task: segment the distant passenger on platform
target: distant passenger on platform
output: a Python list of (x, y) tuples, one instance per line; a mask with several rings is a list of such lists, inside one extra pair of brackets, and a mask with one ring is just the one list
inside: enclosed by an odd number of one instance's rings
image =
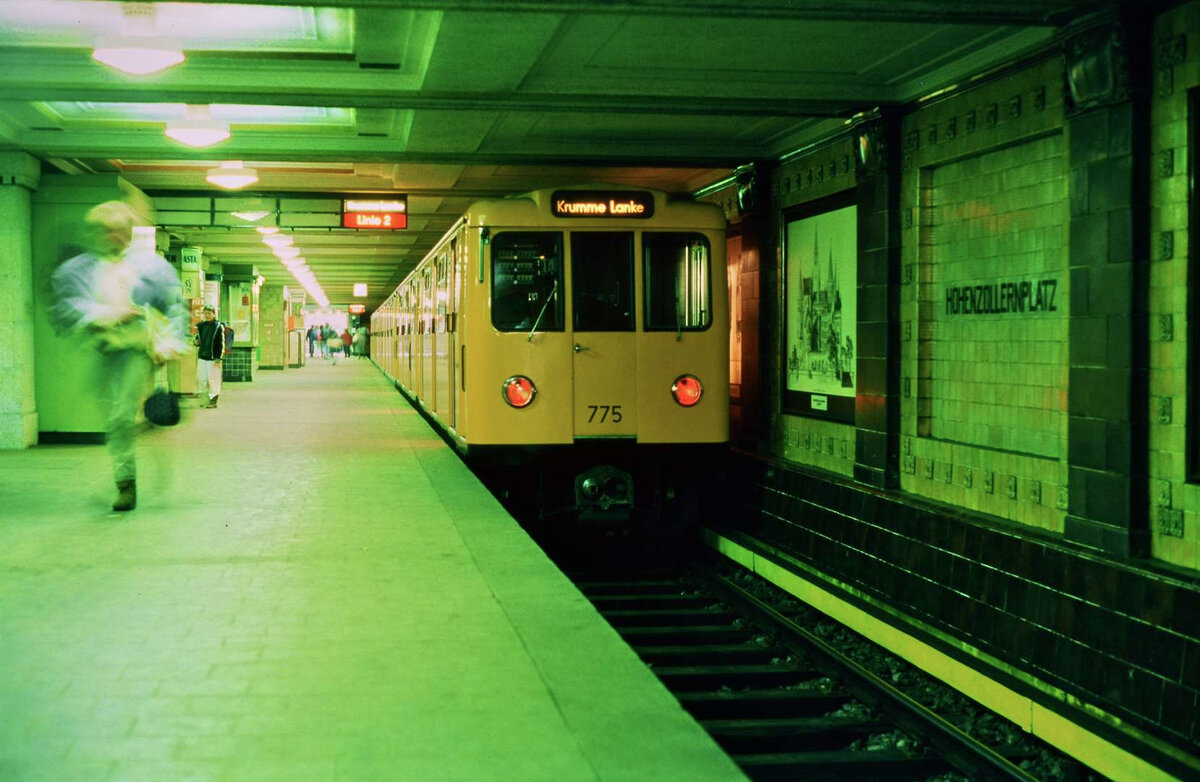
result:
[(353, 339), (355, 354), (362, 359), (368, 355), (368, 330), (364, 325), (359, 325), (356, 330)]
[(92, 250), (62, 263), (51, 279), (50, 320), (60, 334), (78, 335), (86, 340), (100, 353), (95, 391), (102, 404), (106, 422), (106, 439), (118, 495), (112, 506), (114, 511), (131, 511), (136, 505), (135, 427), (139, 410), (151, 387), (154, 367), (188, 350), (183, 337), (183, 312), (179, 279), (173, 267), (151, 249), (131, 249), (134, 226), (146, 222), (126, 203), (112, 200), (90, 209), (85, 218)]
[(314, 357), (316, 337), (316, 326), (314, 325), (310, 326), (306, 333), (308, 345), (308, 354), (310, 358)]
[(333, 330), (327, 328), (326, 333), (327, 333), (326, 346), (329, 357), (332, 361), (333, 365), (336, 365), (338, 356), (342, 351), (342, 344), (341, 340)]
[(340, 336), (344, 355), (347, 358), (351, 357), (352, 338), (348, 328), (345, 328)]
[(197, 331), (193, 343), (198, 346), (197, 379), (198, 389), (207, 391), (208, 401), (206, 408), (211, 409), (216, 408), (221, 390), (222, 372), (222, 361), (224, 353), (224, 330), (215, 317), (215, 309), (211, 306), (205, 306), (203, 310), (203, 319), (197, 326)]
[(317, 330), (316, 335), (318, 355), (323, 359), (326, 358), (326, 346), (328, 327), (324, 325), (315, 327)]

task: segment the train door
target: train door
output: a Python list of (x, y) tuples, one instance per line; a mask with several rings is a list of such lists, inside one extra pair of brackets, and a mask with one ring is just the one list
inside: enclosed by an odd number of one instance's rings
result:
[(420, 358), (419, 396), (429, 410), (435, 410), (433, 397), (435, 382), (433, 352), (434, 308), (433, 265), (426, 265), (420, 278), (420, 313), (421, 327), (418, 339)]
[(575, 438), (636, 437), (636, 329), (634, 238), (633, 232), (572, 232), (570, 236), (573, 316), (574, 434)]
[(458, 293), (460, 281), (458, 270), (458, 239), (451, 239), (446, 266), (448, 310), (447, 321), (447, 358), (448, 370), (447, 383), (448, 405), (447, 420), (451, 428), (457, 428), (457, 396), (456, 391), (461, 385), (458, 380), (458, 374), (461, 369), (458, 365), (457, 357), (458, 329)]
[(441, 419), (449, 424), (451, 420), (451, 406), (450, 381), (452, 374), (450, 347), (449, 301), (450, 291), (450, 262), (446, 250), (442, 250), (438, 255), (435, 266), (435, 305), (433, 337), (434, 341), (434, 363), (436, 368), (434, 388), (435, 394), (434, 407)]

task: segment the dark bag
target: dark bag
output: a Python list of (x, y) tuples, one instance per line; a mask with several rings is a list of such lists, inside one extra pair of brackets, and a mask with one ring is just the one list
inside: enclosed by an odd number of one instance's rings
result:
[(147, 399), (144, 406), (146, 418), (154, 424), (160, 426), (175, 426), (180, 420), (180, 409), (177, 398), (167, 388), (159, 387)]
[(223, 331), (223, 335), (224, 355), (231, 355), (233, 346), (235, 333), (233, 327), (223, 323), (219, 325)]

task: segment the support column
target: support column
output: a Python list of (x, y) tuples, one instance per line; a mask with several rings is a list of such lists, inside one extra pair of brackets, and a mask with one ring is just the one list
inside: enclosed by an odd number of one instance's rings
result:
[(280, 370), (285, 369), (288, 363), (287, 354), (286, 302), (282, 284), (263, 284), (260, 293), (260, 305), (259, 309), (260, 325), (260, 370), (275, 369)]
[(1130, 89), (1131, 84), (1149, 84), (1148, 21), (1099, 15), (1064, 33), (1070, 210), (1069, 258), (1071, 279), (1068, 418), (1069, 506), (1064, 526), (1064, 537), (1086, 546), (1121, 555), (1145, 555), (1148, 551), (1148, 327), (1147, 316), (1149, 260), (1149, 91)]
[(898, 150), (899, 124), (895, 117), (876, 115), (865, 120), (854, 130), (858, 169), (858, 284), (856, 372), (858, 378), (855, 405), (855, 453), (854, 476), (857, 481), (882, 489), (899, 487), (899, 416), (900, 394), (899, 367), (900, 344), (898, 327), (900, 279), (899, 182)]
[(2, 152), (0, 156), (0, 292), (0, 449), (23, 449), (36, 443), (38, 430), (35, 391), (35, 351), (31, 227), (31, 191), (36, 190), (40, 177), (40, 165), (37, 159), (23, 152)]

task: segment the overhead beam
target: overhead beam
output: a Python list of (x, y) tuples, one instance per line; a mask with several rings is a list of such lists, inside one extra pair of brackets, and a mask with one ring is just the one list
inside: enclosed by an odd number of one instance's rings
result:
[[(390, 139), (278, 134), (246, 131), (211, 149), (186, 151), (187, 160), (237, 160), (315, 162), (341, 161), (470, 165), (540, 166), (581, 165), (680, 167), (735, 167), (749, 160), (768, 156), (770, 151), (752, 144), (734, 146), (703, 142), (651, 142), (632, 140), (613, 141), (558, 139), (519, 139), (509, 145), (493, 141), (486, 150), (421, 151), (404, 149), (400, 143)], [(57, 158), (180, 158), (181, 147), (160, 134), (149, 133), (143, 129), (81, 132), (33, 130), (22, 133), (14, 140), (17, 146), (36, 151), (39, 156)], [(200, 175), (198, 185), (211, 190)]]
[[(895, 90), (869, 80), (828, 76), (818, 81), (798, 82), (788, 87), (792, 94), (780, 94), (780, 85), (773, 85), (761, 95), (744, 94), (721, 95), (721, 84), (710, 85), (703, 100), (690, 95), (625, 93), (432, 92), (418, 89), (386, 73), (357, 71), (352, 64), (318, 66), (301, 58), (270, 62), (268, 67), (251, 66), (251, 62), (199, 62), (177, 73), (165, 73), (151, 81), (116, 80), (80, 56), (47, 53), (35, 55), (0, 51), (0, 97), (1, 101), (226, 104), (297, 106), (366, 109), (496, 112), (641, 114), (711, 117), (843, 117), (867, 104), (894, 102)], [(297, 73), (305, 73), (312, 78), (297, 78)]]
[[(940, 0), (405, 0), (404, 9), (440, 11), (474, 11), (496, 13), (574, 13), (652, 16), (690, 16), (808, 20), (892, 21), (1053, 26), (1065, 18), (1112, 4), (1103, 0), (973, 0), (957, 3)], [(396, 0), (305, 0), (311, 6), (354, 8), (395, 8)], [(262, 5), (294, 5), (297, 0), (254, 0)], [(183, 0), (200, 3), (207, 0)]]

